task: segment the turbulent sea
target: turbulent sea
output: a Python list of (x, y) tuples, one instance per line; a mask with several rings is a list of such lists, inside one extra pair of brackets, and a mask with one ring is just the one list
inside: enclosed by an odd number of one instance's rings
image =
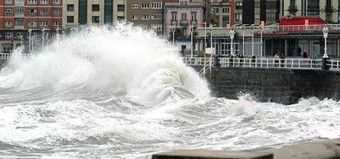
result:
[(249, 95), (240, 96), (238, 100), (212, 97), (207, 82), (203, 79), (192, 69), (184, 64), (178, 54), (178, 50), (164, 39), (159, 38), (153, 33), (125, 24), (118, 24), (115, 28), (99, 27), (90, 27), (73, 33), (53, 42), (42, 51), (35, 52), (36, 56), (30, 58), (22, 57), (19, 50), (15, 52), (5, 68), (1, 69), (0, 78), (0, 158), (142, 158), (149, 159), (153, 153), (178, 149), (193, 149), (238, 150), (260, 150), (327, 138), (340, 138), (340, 102), (330, 99), (320, 99), (315, 98), (301, 99), (297, 104), (285, 105), (274, 103), (260, 103)]

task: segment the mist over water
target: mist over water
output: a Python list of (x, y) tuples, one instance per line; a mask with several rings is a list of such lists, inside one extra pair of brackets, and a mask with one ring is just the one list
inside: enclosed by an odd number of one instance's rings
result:
[(51, 158), (150, 158), (150, 155), (157, 152), (183, 148), (200, 148), (224, 150), (241, 150), (264, 149), (314, 140), (322, 138), (333, 138), (340, 137), (340, 102), (329, 99), (320, 100), (315, 98), (301, 99), (299, 103), (288, 106), (274, 103), (259, 103), (245, 95), (238, 100), (211, 97), (207, 82), (203, 79), (192, 69), (183, 63), (177, 49), (165, 40), (158, 37), (153, 33), (125, 24), (118, 24), (115, 28), (101, 27), (92, 27), (80, 30), (62, 38), (58, 43), (53, 43), (40, 52), (36, 52), (36, 56), (29, 58), (22, 57), (18, 50), (0, 74), (0, 158), (12, 157)]

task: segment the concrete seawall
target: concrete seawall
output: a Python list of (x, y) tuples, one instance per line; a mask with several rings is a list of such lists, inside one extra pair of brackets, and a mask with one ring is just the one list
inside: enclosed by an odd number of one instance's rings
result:
[(259, 101), (264, 102), (268, 101), (289, 104), (296, 103), (300, 98), (317, 97), (320, 99), (329, 98), (336, 100), (340, 100), (340, 72), (320, 70), (300, 70), (280, 69), (270, 68), (272, 69), (254, 68), (218, 68), (212, 70), (211, 79), (209, 72), (206, 76), (210, 83), (213, 94), (218, 97), (225, 97), (231, 99), (236, 99), (240, 93), (249, 93), (256, 97)]
[(290, 146), (272, 150), (260, 152), (229, 152), (225, 151), (203, 150), (178, 150), (170, 152), (159, 153), (152, 156), (152, 159), (340, 159), (340, 138), (338, 139), (327, 140), (309, 143)]

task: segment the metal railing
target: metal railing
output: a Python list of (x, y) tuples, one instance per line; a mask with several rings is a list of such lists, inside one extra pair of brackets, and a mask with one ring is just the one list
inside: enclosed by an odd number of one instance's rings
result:
[(329, 60), (327, 64), (327, 65), (330, 69), (331, 70), (335, 70), (340, 71), (340, 60)]
[[(211, 64), (212, 67), (220, 67), (225, 68), (232, 67), (255, 68), (265, 68), (286, 69), (300, 69), (321, 70), (322, 68), (322, 59), (318, 59), (296, 58), (276, 58), (272, 57), (250, 58), (234, 58), (224, 57), (220, 57), (219, 56), (217, 64), (214, 57), (212, 60), (213, 60)], [(203, 68), (204, 62), (204, 58), (202, 57), (184, 57), (184, 61), (187, 65), (192, 66), (202, 66)], [(327, 64), (331, 71), (340, 71), (340, 60), (329, 60)], [(206, 61), (206, 66), (210, 65), (209, 60), (210, 60), (208, 57)]]
[(321, 69), (322, 65), (322, 60), (320, 59), (307, 59), (287, 58), (236, 58), (228, 58), (224, 57), (226, 58), (221, 58), (219, 59), (219, 63), (221, 67), (238, 67), (259, 68), (271, 68), (302, 69)]
[[(240, 25), (236, 25), (229, 29), (242, 30), (248, 30), (261, 31), (262, 29), (263, 33), (283, 32), (303, 32), (322, 31), (323, 28), (326, 27), (331, 31), (340, 31), (340, 24), (329, 24), (309, 25), (281, 25), (276, 24), (272, 25), (264, 26), (263, 28), (259, 25), (248, 26)], [(213, 30), (224, 30), (227, 28), (223, 27), (213, 27)], [(196, 29), (202, 30), (205, 28), (200, 26)]]

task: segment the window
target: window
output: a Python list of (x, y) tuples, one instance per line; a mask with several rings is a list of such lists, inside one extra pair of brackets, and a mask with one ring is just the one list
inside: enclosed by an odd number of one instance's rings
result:
[(61, 23), (59, 22), (61, 21), (53, 21), (53, 27), (59, 27)]
[(195, 12), (191, 12), (191, 17), (192, 21), (196, 21), (196, 17), (197, 13)]
[(141, 4), (141, 9), (149, 9), (150, 8), (150, 4)]
[(21, 18), (19, 19), (15, 19), (15, 26), (23, 26), (24, 21), (25, 20)]
[(99, 16), (92, 16), (92, 23), (99, 23)]
[(320, 8), (319, 4), (319, 0), (309, 0), (308, 3), (308, 7), (307, 12), (308, 16), (319, 16), (320, 9), (319, 6)]
[(23, 36), (23, 32), (17, 32), (16, 35), (17, 38), (22, 38)]
[(162, 18), (162, 14), (153, 14), (151, 17), (151, 19), (156, 20), (161, 20)]
[(46, 9), (41, 9), (40, 11), (40, 15), (47, 15), (48, 14), (48, 10)]
[(236, 21), (242, 21), (242, 13), (236, 13)]
[(40, 26), (44, 28), (47, 27), (48, 23), (47, 21), (41, 21), (40, 24)]
[(138, 20), (138, 15), (133, 15), (132, 18), (132, 20)]
[(236, 9), (242, 9), (243, 3), (241, 2), (236, 2)]
[(13, 0), (5, 0), (5, 4), (12, 4), (13, 2)]
[(162, 2), (152, 2), (151, 5), (151, 9), (162, 9)]
[(60, 15), (61, 13), (61, 9), (57, 8), (54, 8), (53, 11), (53, 15)]
[(111, 0), (105, 0), (104, 5), (104, 23), (107, 24), (112, 24), (113, 22), (113, 1)]
[(60, 4), (60, 0), (53, 0), (53, 4)]
[(118, 16), (117, 19), (119, 21), (121, 21), (125, 19), (125, 17), (123, 16)]
[(36, 9), (32, 9), (28, 8), (27, 11), (27, 13), (31, 15), (35, 15), (37, 12), (37, 10)]
[(180, 6), (183, 7), (188, 6), (188, 1), (180, 1)]
[(153, 24), (155, 25), (151, 25), (151, 28), (155, 30), (157, 32), (159, 32), (163, 30), (163, 26), (160, 24)]
[(132, 4), (132, 9), (138, 9), (138, 4)]
[(150, 18), (150, 16), (148, 15), (142, 15), (141, 18), (141, 20), (149, 20)]
[(5, 21), (5, 27), (12, 27), (13, 23), (12, 25), (12, 21)]
[(182, 21), (186, 21), (187, 19), (187, 14), (186, 13), (182, 13), (181, 15), (181, 19)]
[(72, 4), (68, 4), (67, 7), (67, 11), (74, 11), (74, 5)]
[(24, 10), (24, 7), (16, 7), (15, 9), (15, 13), (19, 14), (23, 14)]
[(172, 21), (177, 21), (177, 13), (178, 12), (174, 11), (172, 13)]
[(229, 8), (222, 8), (222, 12), (225, 13), (229, 13)]
[(124, 11), (125, 10), (125, 6), (121, 4), (122, 5), (118, 5), (117, 11)]
[(255, 8), (260, 8), (260, 3), (259, 2), (255, 2)]
[(37, 0), (27, 0), (27, 4), (36, 4), (37, 2)]
[(12, 38), (13, 36), (13, 32), (6, 32), (5, 34), (5, 38)]
[(74, 23), (74, 16), (67, 16), (67, 23)]
[(37, 25), (37, 23), (33, 21), (29, 21), (31, 22), (28, 22), (28, 27), (36, 27)]
[(6, 9), (5, 11), (5, 15), (11, 15), (13, 13), (13, 9)]
[(92, 11), (100, 11), (100, 6), (98, 4), (94, 4), (93, 6), (92, 4)]
[(219, 11), (219, 8), (214, 8), (213, 7), (212, 12), (216, 14), (217, 13), (218, 15)]
[(48, 4), (48, 0), (41, 0), (41, 2), (40, 0), (41, 4)]
[(24, 0), (15, 0), (15, 3), (24, 3)]

